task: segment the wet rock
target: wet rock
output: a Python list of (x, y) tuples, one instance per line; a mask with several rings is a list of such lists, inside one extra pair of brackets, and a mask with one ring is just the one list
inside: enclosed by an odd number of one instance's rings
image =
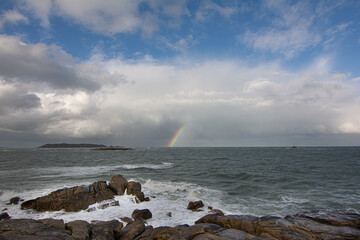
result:
[(149, 202), (150, 200), (150, 198), (149, 197), (145, 197), (144, 200), (144, 201)]
[(127, 195), (131, 195), (135, 193), (136, 192), (141, 192), (141, 184), (138, 182), (129, 181), (127, 184)]
[(116, 175), (112, 177), (109, 183), (109, 187), (115, 192), (115, 194), (119, 195), (123, 195), (127, 187), (127, 180), (120, 175)]
[(350, 212), (342, 211), (312, 211), (308, 212), (300, 213), (293, 216), (298, 217), (300, 217), (310, 219), (317, 222), (334, 226), (347, 226), (356, 228), (360, 228), (360, 214)]
[(142, 220), (138, 220), (126, 226), (120, 231), (120, 235), (118, 239), (123, 240), (132, 240), (139, 236), (140, 235), (145, 231), (145, 225), (143, 221)]
[(140, 209), (135, 209), (132, 214), (132, 218), (135, 220), (139, 219), (143, 219), (144, 220), (152, 218), (152, 212), (151, 214), (150, 210), (146, 209), (138, 210)]
[(113, 201), (111, 202), (105, 203), (98, 206), (97, 208), (100, 209), (105, 209), (112, 206), (117, 206), (121, 205), (119, 203), (119, 201)]
[(199, 201), (189, 202), (187, 209), (190, 210), (194, 211), (198, 211), (198, 209), (204, 207), (204, 205), (202, 201), (200, 199)]
[(0, 222), (0, 239), (5, 240), (9, 239), (14, 240), (20, 239), (25, 240), (53, 240), (57, 239), (70, 240), (75, 240), (70, 234), (65, 231), (56, 229), (46, 225), (42, 223), (32, 219), (11, 219), (5, 220)]
[(169, 212), (166, 214), (168, 217), (172, 217), (172, 214), (173, 213)]
[(12, 204), (16, 205), (21, 201), (22, 201), (24, 200), (19, 197), (14, 197), (10, 199), (9, 203), (7, 203), (7, 205), (11, 205)]
[(262, 217), (260, 218), (248, 215), (228, 215), (224, 216), (212, 215), (208, 215), (196, 221), (196, 224), (203, 223), (213, 223), (228, 229), (235, 229), (243, 231), (255, 236), (264, 238), (287, 239), (360, 239), (360, 230), (358, 227), (358, 221), (360, 215), (356, 213), (351, 213), (338, 211), (322, 212), (302, 213), (282, 218), (270, 216)]
[(139, 239), (144, 240), (150, 240), (155, 239), (160, 240), (173, 239), (181, 239), (180, 237), (180, 233), (176, 228), (170, 227), (160, 227), (153, 229), (150, 233), (150, 231), (141, 235), (139, 238)]
[(1, 210), (3, 211), (3, 212), (8, 210), (8, 208), (5, 208)]
[(122, 217), (124, 218), (120, 218), (120, 220), (128, 224), (134, 221), (132, 220), (134, 219), (132, 219), (128, 217)]
[(135, 195), (136, 199), (136, 201), (137, 203), (142, 202), (145, 200), (145, 197), (143, 192), (134, 192), (133, 195)]
[(222, 231), (216, 234), (216, 235), (227, 239), (238, 240), (242, 240), (247, 239), (256, 240), (265, 239), (263, 238), (257, 237), (248, 233), (244, 231), (233, 229), (226, 229)]
[(105, 200), (113, 198), (114, 194), (107, 186), (105, 181), (99, 181), (87, 186), (78, 186), (70, 188), (66, 188), (55, 191), (46, 196), (40, 197), (32, 200), (26, 201), (21, 204), (21, 209), (34, 209), (38, 211), (58, 211), (64, 209), (69, 212), (79, 211), (87, 209), (89, 205)]
[(212, 234), (220, 231), (224, 229), (223, 228), (215, 224), (211, 224), (203, 223), (201, 224), (197, 224), (189, 227), (185, 229), (180, 232), (181, 237), (185, 239), (192, 239), (198, 235), (205, 233), (210, 233)]
[(224, 214), (221, 210), (217, 209), (211, 209), (211, 213), (214, 214), (221, 216), (224, 216)]
[(77, 221), (73, 221), (66, 224), (66, 229), (70, 231), (72, 236), (77, 240), (86, 240), (90, 239), (91, 229), (90, 230), (90, 225), (88, 222), (80, 220), (75, 220)]
[[(193, 240), (231, 240), (228, 238), (223, 237), (208, 233), (202, 233), (204, 234), (200, 234), (194, 237)], [(242, 238), (242, 240), (244, 239), (245, 240), (245, 238)]]
[(1, 220), (10, 219), (10, 215), (9, 217), (8, 213), (4, 212), (5, 213), (1, 213), (0, 216), (0, 222)]
[(110, 221), (98, 222), (94, 224), (91, 224), (91, 240), (114, 240), (119, 238), (120, 237), (120, 233), (123, 226), (124, 225), (120, 222), (116, 220), (115, 220)]
[(58, 220), (60, 219), (52, 219), (50, 218), (46, 219), (41, 219), (37, 221), (43, 224), (59, 230), (65, 230), (65, 225), (63, 220), (62, 219)]
[(146, 225), (145, 230), (142, 234), (135, 238), (135, 240), (141, 240), (139, 239), (143, 240), (148, 239), (150, 240), (150, 239), (152, 240), (151, 235), (151, 234), (153, 231), (153, 227), (151, 226), (147, 226)]

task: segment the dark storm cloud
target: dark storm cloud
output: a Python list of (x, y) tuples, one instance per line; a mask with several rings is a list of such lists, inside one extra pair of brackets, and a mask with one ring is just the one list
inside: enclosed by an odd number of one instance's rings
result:
[(20, 91), (8, 91), (6, 92), (0, 93), (0, 100), (1, 104), (0, 107), (0, 114), (4, 114), (9, 111), (24, 110), (28, 109), (37, 108), (41, 106), (41, 102), (39, 97), (35, 94), (25, 94)]
[(41, 43), (37, 44), (26, 44), (20, 41), (18, 37), (4, 35), (0, 35), (0, 75), (5, 81), (10, 82), (42, 83), (52, 88), (61, 89), (80, 89), (90, 91), (94, 91), (100, 89), (100, 84), (78, 71), (74, 67), (74, 59), (69, 55), (64, 52), (58, 47), (54, 45), (49, 46)]

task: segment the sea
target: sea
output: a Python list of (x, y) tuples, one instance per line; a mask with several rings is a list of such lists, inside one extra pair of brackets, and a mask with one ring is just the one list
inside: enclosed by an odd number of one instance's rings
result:
[[(248, 214), (256, 216), (272, 215), (281, 217), (305, 211), (316, 210), (345, 210), (360, 213), (360, 147), (269, 147), (197, 148), (165, 147), (163, 148), (138, 148), (126, 151), (95, 151), (91, 149), (45, 149), (41, 148), (25, 149), (0, 149), (0, 211), (6, 212), (13, 218), (32, 218), (36, 219), (49, 218), (62, 219), (66, 222), (74, 220), (105, 221), (127, 217), (136, 209), (149, 209), (154, 216), (146, 222), (153, 226), (174, 226), (182, 224), (193, 224), (196, 220), (209, 213), (209, 206), (221, 210), (226, 214)], [(7, 205), (10, 199), (17, 196), (25, 200), (34, 199), (61, 188), (82, 185), (87, 185), (99, 180), (108, 181), (116, 174), (120, 174), (128, 180), (141, 182), (144, 195), (151, 197), (149, 202), (136, 203), (134, 197), (128, 195), (116, 196), (114, 200), (119, 201), (119, 205), (101, 209), (101, 203), (97, 203), (82, 211), (70, 213), (64, 211), (46, 212), (37, 212), (33, 210), (21, 210), (19, 205)], [(202, 200), (205, 206), (198, 213), (187, 210), (188, 202)]]

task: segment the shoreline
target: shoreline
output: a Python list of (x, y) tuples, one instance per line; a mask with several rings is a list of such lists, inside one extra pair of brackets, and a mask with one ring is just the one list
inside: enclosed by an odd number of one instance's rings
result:
[[(173, 227), (165, 226), (155, 228), (145, 222), (153, 217), (150, 209), (136, 209), (131, 216), (109, 221), (96, 221), (88, 222), (80, 220), (71, 221), (66, 223), (61, 219), (11, 219), (4, 210), (0, 216), (0, 239), (127, 239), (251, 239), (360, 239), (360, 213), (337, 210), (328, 211), (324, 210), (304, 212), (285, 217), (267, 216), (260, 217), (249, 215), (224, 215), (222, 211), (218, 209), (208, 208), (212, 212), (198, 211), (204, 208), (204, 204), (200, 201), (189, 202), (188, 211), (193, 211), (204, 214), (191, 225), (185, 224)], [(126, 180), (120, 175), (114, 175), (108, 184), (104, 181), (99, 181), (87, 186), (78, 186), (69, 188), (59, 189), (45, 196), (21, 202), (21, 210), (31, 209), (42, 212), (51, 211), (60, 211), (74, 212), (82, 210), (93, 211), (89, 206), (95, 203), (99, 203), (96, 208), (103, 209), (120, 205), (118, 201), (114, 200), (115, 196), (124, 195), (133, 196), (137, 203), (148, 201), (157, 201), (156, 196), (145, 196), (141, 189), (141, 183)], [(12, 198), (9, 203), (18, 204), (23, 200), (19, 198)], [(166, 212), (167, 217), (171, 217), (172, 212)], [(50, 236), (58, 236), (55, 238), (47, 238)]]

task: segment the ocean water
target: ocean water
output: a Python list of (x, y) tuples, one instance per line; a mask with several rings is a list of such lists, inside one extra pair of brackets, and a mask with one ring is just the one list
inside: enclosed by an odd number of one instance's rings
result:
[[(275, 148), (141, 148), (129, 151), (94, 151), (90, 149), (0, 149), (0, 210), (7, 208), (6, 212), (14, 218), (53, 218), (62, 219), (66, 222), (78, 219), (89, 221), (119, 219), (123, 217), (130, 217), (133, 210), (148, 208), (154, 215), (147, 223), (155, 227), (164, 225), (173, 226), (180, 224), (190, 224), (208, 213), (208, 206), (220, 209), (226, 214), (249, 214), (257, 216), (271, 215), (282, 216), (315, 209), (331, 210), (338, 209), (360, 212), (360, 147), (300, 147), (295, 149), (283, 147)], [(132, 196), (116, 196), (115, 200), (120, 201), (120, 206), (114, 206), (104, 209), (98, 209), (99, 203), (89, 207), (95, 211), (82, 211), (74, 213), (67, 213), (63, 211), (38, 213), (32, 210), (20, 210), (20, 205), (6, 205), (10, 198), (17, 196), (27, 200), (42, 196), (60, 188), (88, 184), (101, 180), (109, 181), (114, 174), (120, 174), (127, 179), (141, 182), (145, 196), (156, 196), (149, 202), (135, 203)], [(186, 209), (189, 201), (202, 200), (205, 205), (202, 212), (193, 212)], [(171, 218), (166, 214), (172, 212)]]

